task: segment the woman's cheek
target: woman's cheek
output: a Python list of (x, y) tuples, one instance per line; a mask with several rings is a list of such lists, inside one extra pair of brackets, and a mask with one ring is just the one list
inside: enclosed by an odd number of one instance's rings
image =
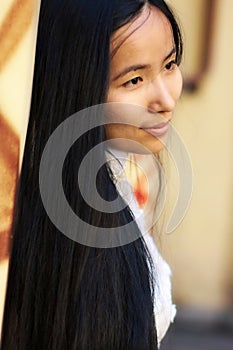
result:
[(141, 89), (139, 89), (131, 90), (124, 87), (120, 87), (115, 89), (110, 89), (108, 95), (107, 102), (120, 102), (130, 104), (135, 104), (143, 106), (145, 102), (143, 98), (143, 93)]

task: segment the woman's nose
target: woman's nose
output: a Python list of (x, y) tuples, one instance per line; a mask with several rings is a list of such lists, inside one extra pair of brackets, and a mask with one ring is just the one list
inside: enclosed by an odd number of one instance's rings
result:
[(167, 113), (171, 113), (174, 109), (176, 104), (176, 100), (173, 93), (172, 92), (172, 88), (169, 84), (169, 82), (165, 81), (161, 78), (159, 80), (159, 78), (151, 84), (150, 88), (150, 92), (148, 92), (149, 103), (148, 104), (148, 109), (152, 112), (160, 113), (162, 112)]

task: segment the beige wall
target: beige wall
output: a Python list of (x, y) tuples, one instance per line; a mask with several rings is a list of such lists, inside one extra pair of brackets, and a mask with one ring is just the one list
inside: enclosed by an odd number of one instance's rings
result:
[[(229, 305), (233, 302), (233, 260), (232, 256), (233, 234), (233, 160), (232, 152), (233, 148), (233, 100), (232, 93), (233, 71), (232, 67), (233, 57), (232, 33), (233, 29), (232, 15), (233, 11), (233, 0), (228, 0), (217, 1), (211, 66), (198, 91), (192, 94), (184, 93), (176, 112), (175, 125), (182, 136), (189, 151), (194, 170), (194, 184), (192, 200), (189, 210), (182, 223), (175, 232), (168, 236), (163, 237), (163, 250), (173, 269), (174, 287), (174, 294), (177, 301), (189, 306), (208, 307), (216, 309)], [(202, 12), (203, 0), (172, 0), (171, 2), (177, 10), (185, 32), (185, 50), (184, 71), (193, 73), (198, 68), (201, 45), (199, 45), (199, 36), (202, 44), (202, 34), (199, 29), (203, 26), (200, 21), (203, 17)]]
[(0, 5), (0, 326), (1, 321), (4, 298), (8, 264), (7, 258), (7, 243), (9, 240), (15, 184), (18, 169), (19, 145), (19, 139), (23, 140), (26, 129), (29, 109), (32, 79), (36, 32), (37, 28), (37, 21), (39, 5), (39, 1), (33, 0), (1, 0)]

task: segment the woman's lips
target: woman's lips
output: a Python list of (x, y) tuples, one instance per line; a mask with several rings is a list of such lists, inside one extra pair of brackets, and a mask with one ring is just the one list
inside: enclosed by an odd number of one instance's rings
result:
[(150, 134), (156, 137), (162, 136), (163, 135), (168, 131), (169, 127), (169, 121), (163, 123), (161, 123), (155, 126), (147, 128), (141, 128)]

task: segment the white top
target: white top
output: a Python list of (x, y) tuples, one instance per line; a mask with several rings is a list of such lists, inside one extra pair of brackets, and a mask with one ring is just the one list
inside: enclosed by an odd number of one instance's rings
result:
[(172, 304), (171, 289), (171, 283), (170, 279), (171, 275), (171, 271), (169, 266), (159, 253), (152, 237), (149, 233), (145, 231), (144, 224), (143, 210), (140, 209), (133, 193), (132, 187), (126, 179), (124, 168), (126, 161), (128, 157), (127, 153), (110, 148), (106, 155), (107, 161), (112, 171), (114, 178), (113, 178), (118, 192), (132, 211), (138, 226), (143, 235), (145, 241), (152, 258), (153, 264), (153, 275), (156, 282), (154, 288), (155, 299), (154, 302), (154, 310), (157, 333), (158, 345), (160, 345), (160, 343), (167, 331), (171, 322), (173, 322), (176, 312), (176, 307)]

